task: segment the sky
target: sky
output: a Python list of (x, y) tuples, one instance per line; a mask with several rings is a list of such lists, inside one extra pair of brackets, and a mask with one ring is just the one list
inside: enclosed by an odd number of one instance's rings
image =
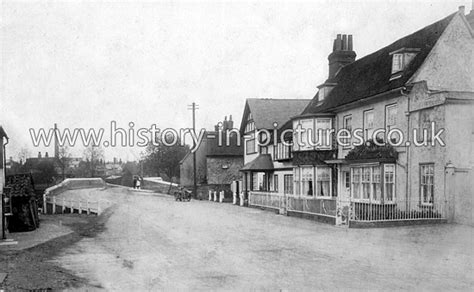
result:
[[(34, 147), (28, 129), (49, 129), (57, 122), (59, 129), (90, 128), (97, 129), (104, 128), (107, 139), (112, 120), (119, 126), (129, 129), (129, 123), (134, 122), (134, 129), (147, 128), (154, 124), (161, 129), (171, 127), (176, 129), (192, 127), (192, 117), (187, 105), (196, 102), (199, 106), (196, 115), (196, 127), (212, 129), (216, 123), (231, 115), (236, 127), (240, 125), (246, 98), (312, 98), (328, 73), (327, 57), (331, 51), (333, 40), (338, 33), (353, 35), (355, 53), (360, 58), (457, 11), (460, 5), (466, 6), (466, 12), (470, 11), (473, 0), (419, 1), (354, 1), (330, 0), (305, 2), (284, 1), (232, 2), (135, 1), (105, 2), (77, 1), (1, 2), (0, 122), (10, 139), (6, 155), (16, 158), (21, 149), (28, 149), (31, 156), (36, 156), (39, 151), (53, 153), (53, 147)], [(144, 147), (105, 147), (105, 155), (108, 160), (118, 156), (125, 161), (138, 160)], [(82, 156), (83, 146), (77, 145), (71, 149), (73, 156)]]

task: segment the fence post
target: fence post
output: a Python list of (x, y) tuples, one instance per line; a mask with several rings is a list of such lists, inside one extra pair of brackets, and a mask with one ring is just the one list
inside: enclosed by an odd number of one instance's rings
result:
[(86, 203), (86, 207), (87, 215), (90, 215), (90, 211), (89, 202), (87, 199)]
[(56, 197), (53, 197), (53, 203), (52, 210), (52, 214), (55, 214), (56, 212)]
[(244, 193), (243, 190), (240, 194), (240, 206), (244, 206)]
[(73, 201), (71, 197), (70, 204), (70, 212), (72, 215), (73, 211)]
[(237, 193), (236, 192), (232, 192), (233, 196), (233, 204), (235, 205), (237, 201)]
[(217, 202), (217, 191), (214, 191), (214, 202)]
[(223, 203), (224, 195), (225, 194), (224, 191), (221, 191), (219, 194), (219, 202), (222, 203)]
[(78, 213), (81, 214), (82, 214), (82, 206), (81, 202), (83, 201), (79, 200), (78, 204), (79, 202), (78, 207)]
[(208, 192), (208, 200), (211, 201), (212, 201), (212, 192), (210, 189)]
[(47, 197), (46, 193), (44, 194), (43, 195), (43, 214), (46, 214), (47, 212), (47, 200), (46, 196)]

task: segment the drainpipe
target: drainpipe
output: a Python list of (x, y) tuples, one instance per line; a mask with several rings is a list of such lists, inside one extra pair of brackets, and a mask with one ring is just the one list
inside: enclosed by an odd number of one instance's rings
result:
[[(5, 195), (3, 190), (0, 191), (2, 191), (1, 202), (2, 200), (1, 204), (2, 212), (1, 211), (2, 219), (1, 217), (2, 223), (2, 238), (3, 240), (6, 239), (5, 227), (5, 223), (4, 204), (4, 195)], [(6, 164), (5, 166), (6, 160), (5, 146), (9, 143), (9, 139), (10, 138), (6, 137), (7, 140), (5, 144), (3, 144), (3, 136), (2, 138), (2, 146), (1, 146), (3, 149), (3, 156), (2, 158), (4, 163), (3, 164), (4, 170), (3, 176), (4, 182), (6, 178), (5, 174), (6, 170)]]
[[(408, 200), (409, 188), (410, 184), (409, 182), (410, 178), (409, 173), (409, 168), (410, 154), (411, 146), (407, 146), (407, 152), (406, 150), (407, 155), (406, 162), (406, 195), (405, 193), (406, 199), (406, 206), (408, 209)], [(407, 134), (409, 138), (410, 137), (409, 132), (410, 134), (410, 99), (408, 94), (405, 94), (409, 92), (408, 91), (406, 87), (403, 87), (400, 91), (401, 95), (406, 97), (407, 99), (407, 110), (406, 114), (407, 118), (407, 127), (406, 136)]]

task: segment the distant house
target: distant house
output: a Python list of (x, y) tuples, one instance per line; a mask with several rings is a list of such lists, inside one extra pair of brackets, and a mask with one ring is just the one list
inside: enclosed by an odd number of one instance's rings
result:
[[(241, 169), (244, 195), (248, 196), (248, 192), (253, 191), (292, 192), (293, 186), (293, 166), (291, 162), (292, 154), (291, 147), (281, 139), (282, 130), (290, 119), (302, 112), (309, 102), (309, 99), (282, 99), (260, 98), (251, 98), (246, 101), (240, 129), (241, 136), (244, 138), (244, 165)], [(257, 141), (256, 132), (265, 130), (269, 132), (260, 134), (260, 143)], [(291, 143), (292, 137), (291, 132), (287, 141)]]
[[(229, 120), (225, 119), (221, 124), (216, 125), (214, 131), (206, 131), (202, 142), (196, 152), (196, 180), (199, 187), (198, 191), (198, 195), (203, 196), (207, 196), (207, 190), (226, 191), (226, 197), (231, 196), (230, 190), (230, 186), (232, 182), (240, 178), (239, 170), (243, 165), (243, 147), (240, 143), (239, 139), (238, 130), (232, 133), (233, 125), (232, 115)], [(193, 153), (189, 152), (180, 162), (180, 185), (193, 189)], [(229, 139), (227, 140), (226, 132), (229, 132)]]

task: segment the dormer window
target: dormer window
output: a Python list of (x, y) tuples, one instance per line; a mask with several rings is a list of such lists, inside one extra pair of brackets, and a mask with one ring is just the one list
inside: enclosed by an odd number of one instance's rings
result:
[(318, 101), (322, 101), (328, 96), (331, 91), (337, 84), (335, 83), (331, 83), (325, 82), (327, 83), (322, 84), (319, 86), (318, 87), (319, 90), (318, 95)]
[(391, 69), (392, 76), (390, 80), (392, 80), (401, 77), (402, 73), (408, 66), (420, 50), (421, 49), (413, 48), (403, 48), (401, 49), (400, 49), (390, 53), (392, 57), (392, 71)]

